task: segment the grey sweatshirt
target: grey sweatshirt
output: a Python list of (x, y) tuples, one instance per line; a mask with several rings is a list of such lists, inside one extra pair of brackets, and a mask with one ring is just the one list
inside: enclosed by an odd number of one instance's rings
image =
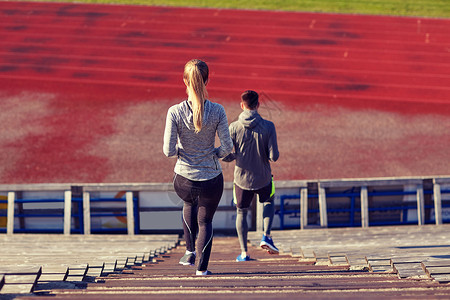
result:
[[(227, 117), (224, 109), (222, 105), (206, 100), (204, 104), (204, 112), (202, 126), (202, 130), (196, 134), (193, 122), (193, 115), (191, 107), (187, 100), (169, 108), (167, 115), (164, 137), (163, 153), (169, 157), (176, 156), (178, 157), (174, 170), (175, 173), (194, 181), (203, 181), (211, 179), (219, 175), (222, 171), (220, 163), (218, 159), (224, 157), (231, 152), (233, 145), (229, 134)], [(220, 141), (220, 146), (215, 149), (215, 142), (216, 130)]]
[(250, 190), (256, 190), (266, 186), (271, 182), (271, 170), (270, 161), (275, 161), (279, 158), (279, 154), (275, 126), (271, 121), (265, 120), (260, 116), (256, 110), (244, 110), (239, 116), (238, 120), (230, 124), (229, 129), (235, 151), (222, 160), (226, 162), (236, 161), (234, 173), (234, 183), (243, 189)]

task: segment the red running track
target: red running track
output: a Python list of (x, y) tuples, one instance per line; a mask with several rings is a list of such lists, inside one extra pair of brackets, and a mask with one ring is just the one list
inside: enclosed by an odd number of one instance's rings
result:
[[(169, 106), (180, 101), (186, 95), (181, 78), (183, 66), (187, 60), (197, 57), (207, 61), (211, 69), (210, 98), (224, 104), (231, 122), (239, 112), (236, 103), (242, 90), (251, 89), (261, 92), (264, 105), (261, 112), (276, 123), (282, 157), (273, 169), (279, 179), (438, 175), (447, 175), (450, 165), (450, 129), (450, 20), (438, 19), (261, 11), (24, 2), (0, 2), (0, 118), (7, 121), (2, 123), (0, 182), (5, 183), (46, 182), (104, 182), (169, 181), (174, 161), (164, 158), (161, 152), (165, 113)], [(228, 165), (224, 168), (230, 182), (232, 167)]]

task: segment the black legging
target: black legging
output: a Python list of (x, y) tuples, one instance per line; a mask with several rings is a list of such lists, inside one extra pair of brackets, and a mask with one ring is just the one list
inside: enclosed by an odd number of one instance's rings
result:
[(175, 173), (174, 186), (177, 195), (184, 201), (183, 210), (183, 226), (186, 245), (186, 249), (191, 252), (195, 251), (196, 236), (198, 231), (197, 248), (197, 254), (201, 256), (197, 266), (197, 270), (202, 271), (206, 271), (208, 266), (212, 245), (213, 234), (212, 223), (213, 217), (220, 201), (223, 191), (223, 176), (222, 174), (210, 180), (204, 181), (192, 181)]

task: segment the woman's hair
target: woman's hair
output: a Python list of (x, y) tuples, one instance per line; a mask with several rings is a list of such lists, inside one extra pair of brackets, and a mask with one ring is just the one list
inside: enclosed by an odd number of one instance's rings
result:
[(202, 120), (204, 108), (204, 102), (208, 95), (206, 88), (206, 84), (208, 79), (209, 73), (208, 67), (206, 63), (198, 59), (193, 59), (185, 64), (183, 77), (186, 82), (188, 94), (192, 100), (193, 120), (195, 128), (196, 133), (200, 132), (202, 128)]

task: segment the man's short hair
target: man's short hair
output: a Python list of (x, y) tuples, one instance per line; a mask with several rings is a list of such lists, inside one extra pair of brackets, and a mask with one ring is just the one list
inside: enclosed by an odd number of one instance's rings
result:
[(253, 109), (257, 108), (257, 106), (259, 102), (259, 97), (257, 92), (250, 90), (248, 90), (241, 94), (241, 97), (242, 103), (243, 101), (246, 106), (246, 107), (253, 110)]

